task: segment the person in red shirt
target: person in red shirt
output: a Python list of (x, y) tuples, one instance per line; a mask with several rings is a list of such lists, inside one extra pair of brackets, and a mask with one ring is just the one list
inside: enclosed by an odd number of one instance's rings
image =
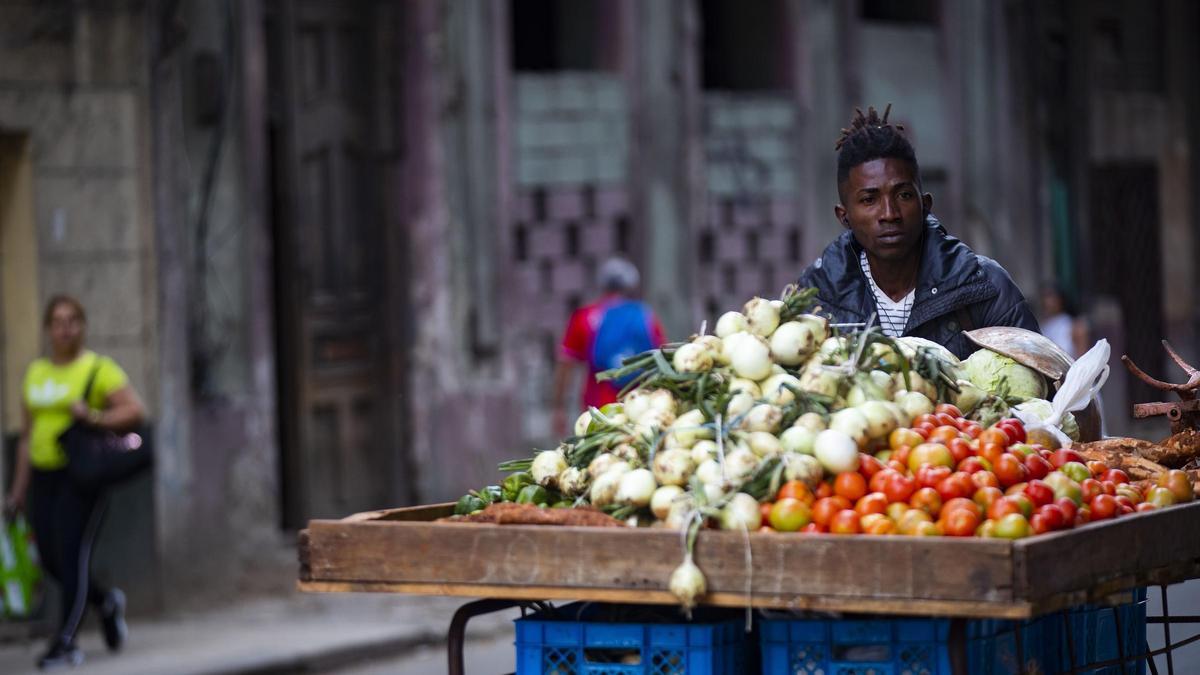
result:
[(645, 304), (633, 299), (641, 279), (637, 269), (630, 261), (620, 258), (610, 258), (601, 265), (596, 280), (605, 293), (599, 299), (576, 310), (570, 318), (561, 345), (555, 373), (553, 406), (554, 412), (554, 432), (560, 436), (567, 434), (566, 393), (571, 380), (579, 367), (587, 367), (582, 394), (583, 409), (602, 406), (615, 401), (620, 388), (610, 381), (598, 382), (595, 378), (596, 373), (618, 365), (621, 359), (662, 345), (665, 341), (663, 329), (657, 317)]

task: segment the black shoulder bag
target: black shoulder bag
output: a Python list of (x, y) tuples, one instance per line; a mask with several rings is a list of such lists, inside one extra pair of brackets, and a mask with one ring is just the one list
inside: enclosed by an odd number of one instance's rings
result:
[[(121, 434), (93, 426), (80, 421), (76, 421), (60, 435), (58, 440), (68, 459), (67, 467), (68, 475), (79, 487), (95, 490), (123, 481), (151, 465), (152, 461), (151, 448), (142, 430)], [(86, 404), (98, 371), (102, 364), (101, 357), (97, 356), (81, 398)]]

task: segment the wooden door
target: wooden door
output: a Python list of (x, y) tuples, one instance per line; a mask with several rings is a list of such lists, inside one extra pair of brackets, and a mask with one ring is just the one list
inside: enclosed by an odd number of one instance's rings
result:
[(285, 525), (297, 527), (311, 518), (334, 517), (388, 506), (393, 495), (388, 396), (389, 351), (386, 340), (380, 194), (373, 130), (373, 57), (372, 2), (326, 0), (283, 0), (271, 6), (267, 29), (272, 87), (272, 149), (275, 179), (275, 213), (281, 431)]

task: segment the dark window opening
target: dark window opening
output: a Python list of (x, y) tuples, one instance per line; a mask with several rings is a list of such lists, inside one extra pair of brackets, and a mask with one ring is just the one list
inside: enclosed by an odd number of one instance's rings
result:
[(554, 275), (553, 271), (554, 265), (552, 261), (548, 260), (544, 260), (540, 263), (539, 272), (540, 287), (543, 293), (548, 295), (553, 292), (553, 279)]
[(749, 261), (754, 262), (759, 259), (759, 234), (755, 231), (747, 231), (745, 234), (746, 256)]
[(737, 265), (729, 263), (722, 267), (723, 279), (723, 285), (726, 292), (737, 290)]
[(753, 2), (744, 2), (737, 0), (703, 0), (701, 6), (702, 34), (702, 84), (705, 89), (735, 91), (760, 91), (783, 90), (790, 88), (790, 52), (787, 32), (789, 23), (785, 4), (779, 0), (761, 0)]
[(711, 231), (705, 231), (700, 234), (699, 249), (699, 256), (700, 262), (705, 263), (713, 262), (714, 254), (714, 233)]
[(516, 261), (523, 262), (527, 260), (528, 256), (528, 229), (524, 223), (518, 223), (515, 228), (514, 233), (514, 256)]
[(565, 225), (565, 253), (566, 257), (571, 258), (579, 257), (579, 224), (572, 222)]
[(861, 18), (868, 20), (902, 23), (927, 24), (935, 24), (939, 21), (940, 7), (939, 0), (861, 0), (860, 11)]
[(535, 222), (544, 222), (547, 217), (547, 193), (545, 189), (539, 188), (534, 190), (532, 194), (533, 206), (533, 218)]
[(628, 254), (630, 250), (631, 225), (628, 216), (621, 216), (616, 221), (616, 247), (617, 251), (624, 254)]
[(801, 258), (801, 238), (799, 230), (794, 229), (789, 232), (787, 246), (789, 259), (793, 262), (798, 262)]
[(606, 53), (615, 46), (608, 26), (614, 26), (612, 5), (598, 0), (573, 0), (569, 3), (558, 0), (512, 0), (510, 16), (511, 21), (512, 65), (515, 71), (538, 72), (573, 70), (601, 70), (606, 68)]

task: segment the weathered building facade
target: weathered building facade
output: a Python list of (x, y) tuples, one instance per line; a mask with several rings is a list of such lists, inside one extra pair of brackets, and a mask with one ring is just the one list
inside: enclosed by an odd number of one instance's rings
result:
[[(0, 3), (0, 257), (4, 326), (3, 425), (14, 431), (20, 370), (38, 350), (40, 304), (54, 291), (78, 294), (90, 310), (89, 344), (124, 364), (152, 409), (159, 457), (153, 476), (123, 488), (108, 526), (105, 572), (139, 582), (143, 607), (288, 581), (291, 533), (310, 518), (450, 497), (494, 479), (496, 463), (550, 440), (550, 380), (559, 333), (572, 309), (592, 298), (597, 263), (620, 252), (641, 265), (645, 294), (676, 338), (754, 294), (776, 294), (836, 235), (833, 142), (855, 106), (895, 104), (893, 117), (910, 129), (937, 212), (952, 232), (1005, 265), (1030, 296), (1047, 279), (1062, 283), (1090, 308), (1094, 327), (1155, 371), (1152, 339), (1165, 335), (1194, 358), (1197, 349), (1198, 151), (1198, 88), (1186, 70), (1196, 59), (1197, 9), (1184, 0), (1162, 0), (1122, 13), (1126, 3), (776, 0), (555, 1), (98, 0)], [(1115, 371), (1109, 418), (1124, 425), (1124, 375)]]

